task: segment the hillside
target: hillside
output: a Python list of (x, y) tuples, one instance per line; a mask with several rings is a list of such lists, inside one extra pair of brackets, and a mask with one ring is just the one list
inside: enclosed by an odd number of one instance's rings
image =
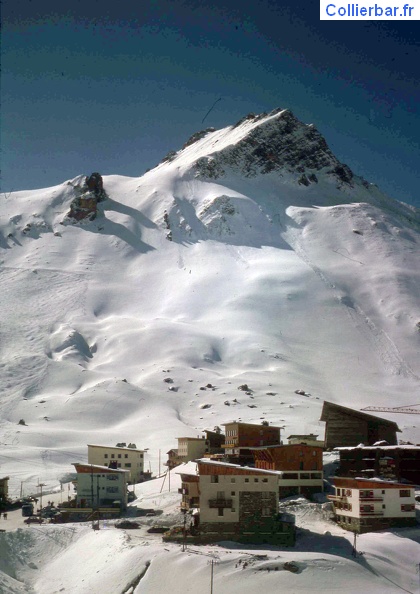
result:
[[(1, 196), (0, 257), (2, 283), (0, 341), (1, 354), (0, 409), (1, 475), (9, 475), (12, 495), (35, 488), (38, 479), (52, 485), (72, 469), (71, 462), (86, 460), (86, 443), (112, 444), (128, 440), (149, 449), (147, 463), (157, 473), (159, 455), (176, 445), (176, 436), (191, 435), (234, 419), (259, 423), (263, 419), (284, 427), (283, 434), (313, 432), (322, 436), (324, 427), (318, 419), (324, 399), (351, 407), (418, 405), (420, 330), (419, 211), (389, 198), (338, 161), (314, 126), (301, 124), (289, 111), (276, 110), (270, 114), (251, 115), (224, 130), (207, 130), (192, 137), (185, 146), (139, 178), (103, 175), (106, 199), (99, 203), (96, 219), (75, 221), (67, 216), (84, 183), (84, 175), (54, 187)], [(417, 415), (383, 415), (399, 423), (402, 439), (420, 443)], [(253, 390), (250, 397), (237, 389), (244, 382)]]

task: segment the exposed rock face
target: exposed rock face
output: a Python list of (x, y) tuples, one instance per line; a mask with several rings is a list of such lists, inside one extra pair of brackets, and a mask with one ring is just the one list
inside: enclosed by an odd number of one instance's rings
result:
[(106, 194), (103, 187), (103, 181), (101, 175), (95, 172), (85, 178), (84, 186), (76, 186), (75, 190), (77, 194), (76, 198), (72, 201), (68, 217), (77, 221), (80, 221), (85, 219), (92, 220), (96, 218), (97, 214), (97, 203), (106, 199)]
[[(306, 125), (299, 121), (291, 112), (286, 110), (277, 117), (267, 120), (254, 128), (240, 141), (208, 156), (200, 158), (196, 163), (197, 174), (204, 177), (215, 178), (223, 176), (227, 167), (234, 169), (247, 177), (251, 177), (276, 171), (286, 171), (298, 174), (296, 181), (301, 184), (306, 186), (317, 182), (315, 172), (322, 169), (334, 176), (340, 184), (351, 184), (353, 175), (349, 167), (339, 162), (329, 148), (324, 138), (312, 124)], [(249, 120), (255, 122), (267, 117), (267, 114), (256, 115), (250, 114), (237, 123), (234, 128)], [(269, 114), (271, 117), (282, 110), (276, 110)]]

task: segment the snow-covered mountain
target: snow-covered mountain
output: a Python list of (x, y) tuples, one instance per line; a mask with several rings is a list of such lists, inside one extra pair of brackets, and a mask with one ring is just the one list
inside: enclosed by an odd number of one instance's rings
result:
[[(197, 133), (178, 152), (169, 154), (157, 167), (138, 178), (103, 176), (106, 199), (97, 203), (97, 218), (77, 221), (68, 215), (86, 188), (84, 175), (55, 187), (1, 196), (0, 249), (1, 276), (0, 475), (9, 475), (12, 495), (18, 493), (22, 480), (28, 491), (39, 479), (52, 482), (72, 470), (71, 461), (86, 460), (86, 443), (113, 444), (126, 440), (148, 449), (152, 470), (156, 473), (160, 449), (162, 460), (179, 435), (192, 435), (234, 419), (259, 423), (262, 419), (283, 427), (283, 438), (292, 433), (314, 432), (322, 437), (325, 426), (319, 420), (323, 399), (359, 409), (368, 406), (402, 406), (419, 404), (420, 347), (420, 211), (383, 195), (377, 187), (358, 177), (335, 158), (314, 126), (301, 124), (288, 110), (276, 110), (272, 113), (245, 117), (234, 126)], [(417, 415), (382, 414), (400, 424), (401, 439), (420, 442)], [(246, 382), (252, 395), (237, 389)]]

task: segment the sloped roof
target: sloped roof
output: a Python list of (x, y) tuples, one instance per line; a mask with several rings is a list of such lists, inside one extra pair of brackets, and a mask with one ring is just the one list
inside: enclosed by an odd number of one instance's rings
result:
[(375, 422), (377, 424), (387, 425), (393, 428), (398, 432), (402, 431), (397, 427), (399, 426), (395, 422), (372, 415), (336, 404), (330, 402), (324, 401), (323, 407), (320, 420), (326, 422), (327, 422), (330, 413), (340, 413), (344, 415), (352, 416), (367, 421)]

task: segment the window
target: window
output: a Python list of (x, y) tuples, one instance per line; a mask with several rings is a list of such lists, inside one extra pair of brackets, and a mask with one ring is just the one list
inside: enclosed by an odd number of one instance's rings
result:
[(118, 487), (107, 487), (106, 490), (107, 493), (118, 493)]
[(337, 496), (340, 496), (341, 490), (340, 488), (336, 488), (336, 492)]
[(108, 454), (104, 454), (104, 458), (107, 459), (108, 458)]
[(107, 480), (111, 480), (114, 481), (118, 480), (118, 476), (115, 474), (107, 474)]
[(225, 499), (225, 492), (223, 491), (218, 491), (217, 494), (217, 499), (220, 500), (221, 500)]
[(382, 509), (386, 509), (386, 505), (384, 504), (382, 504)]
[(236, 509), (232, 507), (231, 510), (231, 512), (236, 512)]
[(111, 454), (111, 458), (114, 458), (116, 456), (113, 454)]
[(131, 463), (125, 463), (125, 467), (127, 468), (131, 468)]
[(271, 515), (271, 509), (268, 507), (262, 507), (262, 511), (261, 513), (262, 517), (270, 517)]
[(271, 493), (269, 492), (262, 492), (262, 499), (265, 500), (270, 499), (271, 497)]
[(259, 482), (259, 479), (258, 478), (254, 478), (254, 482), (257, 483)]
[(410, 489), (403, 489), (399, 491), (400, 497), (410, 497), (411, 494)]
[(218, 515), (219, 517), (223, 517), (224, 513), (224, 509), (222, 508), (218, 508)]
[(415, 510), (415, 505), (413, 504), (401, 504), (401, 511), (404, 512), (410, 512)]
[(217, 483), (219, 482), (219, 478), (218, 475), (211, 475), (211, 483)]
[(235, 491), (231, 491), (231, 495), (232, 497), (236, 495), (236, 492)]
[(124, 454), (124, 458), (128, 458), (128, 454)]
[(249, 483), (249, 478), (245, 478), (245, 483)]
[(236, 480), (233, 476), (231, 479), (231, 483), (235, 483), (236, 481)]
[(298, 479), (298, 473), (283, 473), (283, 479)]
[(118, 468), (121, 468), (121, 463), (118, 463)]
[(122, 455), (121, 457), (121, 454), (118, 454), (118, 459), (121, 459)]
[(268, 481), (268, 479), (267, 478), (263, 478), (262, 481), (262, 482), (267, 483)]

